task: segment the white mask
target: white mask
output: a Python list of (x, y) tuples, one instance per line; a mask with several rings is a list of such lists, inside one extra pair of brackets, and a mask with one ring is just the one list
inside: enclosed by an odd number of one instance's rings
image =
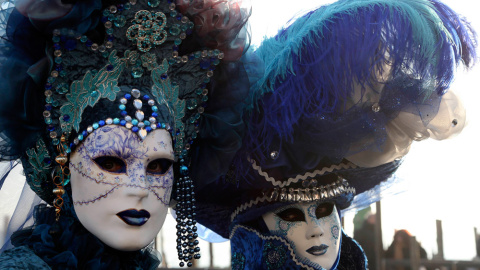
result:
[(80, 221), (85, 228), (107, 245), (118, 250), (127, 251), (138, 250), (148, 245), (156, 236), (162, 227), (167, 213), (173, 181), (173, 170), (171, 165), (174, 157), (171, 136), (166, 130), (154, 130), (142, 141), (138, 135), (121, 126), (104, 126), (91, 133), (81, 145), (72, 153), (69, 166), (71, 173), (72, 194), (75, 211)]
[(263, 219), (271, 233), (285, 238), (292, 246), (296, 255), (299, 260), (308, 265), (318, 268), (330, 269), (333, 265), (338, 255), (341, 235), (340, 220), (335, 205), (328, 203), (313, 202), (311, 203), (299, 203), (279, 208), (272, 212), (269, 212), (263, 215)]

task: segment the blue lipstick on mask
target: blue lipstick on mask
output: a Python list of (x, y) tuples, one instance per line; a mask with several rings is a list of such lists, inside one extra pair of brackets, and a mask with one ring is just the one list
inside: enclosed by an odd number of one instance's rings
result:
[(305, 251), (315, 256), (319, 256), (324, 255), (327, 251), (329, 247), (328, 245), (322, 244), (319, 246), (313, 246)]
[(130, 209), (117, 213), (117, 216), (121, 219), (127, 224), (133, 226), (141, 226), (145, 224), (148, 220), (150, 218), (150, 214), (149, 212), (145, 210), (140, 210)]

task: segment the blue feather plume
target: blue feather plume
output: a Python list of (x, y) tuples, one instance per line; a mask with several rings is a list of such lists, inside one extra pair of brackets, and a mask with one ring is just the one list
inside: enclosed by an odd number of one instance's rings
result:
[(250, 126), (244, 144), (249, 152), (261, 152), (264, 156), (275, 137), (291, 142), (301, 119), (311, 119), (325, 115), (332, 119), (339, 117), (346, 100), (353, 92), (355, 84), (369, 87), (378, 82), (371, 76), (376, 72), (382, 73), (382, 63), (388, 63), (392, 70), (388, 71), (392, 79), (404, 77), (423, 83), (418, 93), (426, 100), (434, 96), (438, 97), (444, 94), (452, 81), (457, 66), (461, 64), (470, 67), (475, 63), (477, 42), (475, 33), (466, 20), (444, 4), (434, 0), (341, 0), (308, 13), (294, 22), (287, 28), (280, 31), (275, 37), (265, 40), (255, 53), (265, 64), (265, 74), (253, 86), (253, 100), (258, 103), (251, 113)]

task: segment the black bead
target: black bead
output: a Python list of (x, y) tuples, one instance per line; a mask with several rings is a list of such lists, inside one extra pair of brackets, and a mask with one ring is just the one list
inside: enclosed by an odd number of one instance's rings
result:
[(184, 267), (185, 263), (184, 265), (184, 262), (180, 262), (179, 265), (180, 267)]
[(188, 262), (187, 265), (188, 267), (192, 267), (194, 265), (190, 262)]

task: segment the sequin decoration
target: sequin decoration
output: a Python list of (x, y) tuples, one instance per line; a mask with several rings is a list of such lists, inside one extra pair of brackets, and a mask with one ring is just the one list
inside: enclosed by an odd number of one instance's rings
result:
[(159, 12), (152, 12), (145, 10), (139, 10), (135, 15), (134, 22), (137, 23), (129, 27), (126, 33), (126, 37), (131, 41), (136, 42), (137, 47), (139, 51), (143, 52), (147, 52), (156, 45), (160, 45), (165, 42), (167, 36), (167, 32), (163, 29), (166, 25), (167, 21), (165, 13)]
[(231, 269), (234, 270), (241, 270), (245, 269), (245, 261), (246, 261), (245, 257), (242, 253), (238, 252), (234, 252), (232, 256), (232, 260)]
[(265, 245), (264, 244), (263, 253), (264, 263), (266, 264), (266, 268), (265, 269), (271, 270), (278, 269), (282, 268), (286, 260), (287, 253), (286, 248), (284, 245), (276, 245), (272, 242), (271, 241), (267, 241)]

